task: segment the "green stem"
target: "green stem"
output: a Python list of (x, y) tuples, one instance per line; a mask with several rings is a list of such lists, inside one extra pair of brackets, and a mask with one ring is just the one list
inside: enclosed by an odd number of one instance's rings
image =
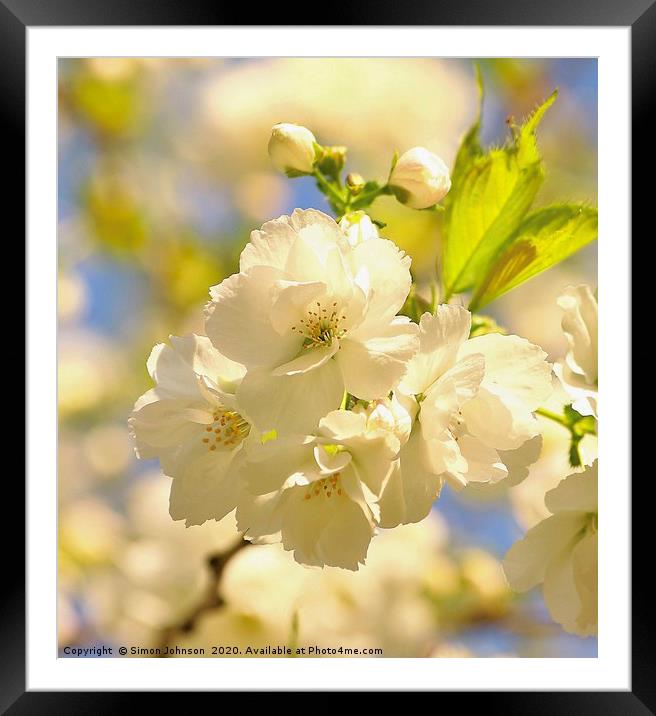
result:
[(543, 408), (538, 408), (535, 412), (536, 414), (549, 419), (555, 422), (560, 424), (569, 430), (570, 428), (569, 423), (565, 417), (547, 409)]
[(340, 410), (344, 410), (346, 407), (348, 401), (348, 397), (349, 395), (348, 391), (344, 391), (342, 401), (340, 406)]
[(315, 168), (313, 175), (316, 179), (322, 191), (331, 198), (336, 207), (339, 211), (342, 214), (345, 207), (345, 200), (333, 185), (329, 182), (325, 178), (318, 169)]
[(389, 194), (390, 192), (388, 185), (384, 185), (359, 196), (352, 202), (351, 207), (354, 210), (363, 209), (369, 207), (378, 196), (385, 194)]
[(551, 420), (559, 424), (567, 430), (570, 434), (569, 460), (572, 467), (581, 467), (583, 463), (580, 451), (580, 444), (585, 435), (597, 435), (597, 425), (596, 420), (579, 414), (574, 410), (569, 411), (573, 414), (568, 414), (568, 409), (572, 406), (566, 406), (564, 414), (558, 414), (545, 408), (540, 408), (536, 410), (536, 414)]
[(437, 287), (435, 283), (431, 282), (430, 287), (431, 295), (430, 310), (431, 314), (435, 315), (437, 304)]
[(587, 425), (584, 419), (582, 418), (573, 423), (568, 420), (567, 416), (558, 414), (544, 408), (540, 408), (535, 411), (536, 414), (540, 415), (560, 424), (567, 429), (574, 435), (580, 437), (584, 435), (597, 435), (596, 420), (594, 425)]

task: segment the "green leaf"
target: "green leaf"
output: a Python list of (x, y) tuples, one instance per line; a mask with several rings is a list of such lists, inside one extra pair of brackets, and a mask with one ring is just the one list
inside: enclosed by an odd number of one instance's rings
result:
[(581, 437), (587, 434), (591, 434), (596, 435), (596, 430), (597, 422), (594, 416), (588, 415), (585, 416), (574, 409), (572, 404), (564, 405), (563, 412), (564, 416), (568, 423), (571, 432)]
[(390, 168), (388, 176), (388, 181), (400, 157), (398, 149), (395, 149), (392, 159)]
[(477, 63), (475, 66), (477, 84), (479, 95), (479, 106), (477, 118), (475, 122), (465, 135), (458, 151), (451, 176), (451, 189), (444, 201), (444, 207), (448, 206), (452, 198), (457, 196), (459, 186), (468, 169), (470, 168), (474, 160), (483, 154), (483, 150), (480, 143), (480, 131), (482, 115), (482, 109), (484, 98), (484, 90), (482, 76), (480, 67)]
[(507, 334), (507, 331), (502, 327), (490, 316), (477, 314), (472, 314), (472, 317), (469, 337), (471, 338), (492, 333)]
[(538, 126), (547, 110), (554, 102), (558, 94), (557, 88), (542, 104), (537, 107), (521, 127), (517, 139), (517, 144), (520, 163), (525, 164), (541, 161), (541, 157), (537, 147), (537, 138), (536, 131)]
[(447, 295), (473, 288), (480, 282), (492, 262), (511, 237), (530, 208), (542, 183), (544, 176), (536, 140), (535, 131), (544, 114), (556, 97), (555, 91), (527, 120), (520, 128), (514, 130), (511, 144), (484, 153), (479, 143), (480, 117), (464, 138), (456, 159), (452, 179), (452, 188), (445, 203), (443, 258), (443, 279)]
[(525, 218), (506, 247), (493, 264), (475, 294), (470, 305), (470, 310), (477, 310), (536, 275), (566, 259), (581, 248), (597, 238), (598, 228), (598, 220), (597, 209), (580, 205), (558, 205), (537, 210)]

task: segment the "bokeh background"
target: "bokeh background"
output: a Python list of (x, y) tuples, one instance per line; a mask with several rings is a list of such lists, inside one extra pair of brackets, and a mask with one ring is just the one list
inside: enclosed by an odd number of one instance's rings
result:
[[(201, 310), (209, 288), (237, 269), (238, 256), (253, 227), (297, 207), (327, 208), (310, 177), (290, 181), (270, 167), (266, 149), (271, 125), (287, 120), (308, 126), (322, 144), (343, 144), (349, 148), (348, 169), (384, 180), (394, 151), (422, 144), (452, 164), (462, 134), (476, 117), (477, 94), (472, 61), (425, 59), (171, 59), (91, 58), (59, 60), (59, 356), (59, 646), (158, 646), (168, 625), (182, 621), (209, 589), (207, 557), (230, 546), (236, 538), (233, 519), (186, 529), (168, 517), (169, 479), (160, 474), (157, 463), (136, 461), (126, 425), (134, 400), (150, 386), (144, 363), (153, 344), (173, 334), (202, 330)], [(447, 486), (427, 521), (383, 534), (373, 541), (367, 566), (358, 573), (302, 568), (277, 546), (247, 548), (230, 561), (220, 588), (224, 606), (210, 611), (192, 629), (174, 639), (179, 646), (296, 644), (383, 648), (385, 656), (596, 656), (597, 640), (567, 635), (549, 619), (539, 591), (520, 596), (510, 594), (498, 563), (512, 543), (545, 515), (544, 492), (569, 473), (566, 454), (567, 435), (559, 426), (547, 423), (542, 456), (517, 487), (469, 488), (456, 495)], [(597, 67), (594, 59), (530, 60), (481, 60), (485, 86), (483, 137), (488, 144), (505, 141), (508, 116), (520, 120), (557, 85), (561, 93), (539, 129), (539, 140), (548, 174), (537, 204), (560, 200), (596, 202), (597, 142)], [(556, 299), (567, 285), (586, 282), (596, 286), (595, 244), (491, 305), (489, 312), (506, 328), (541, 345), (555, 361), (566, 352)], [(413, 272), (421, 280), (433, 276), (440, 238), (439, 214), (410, 211), (387, 196), (374, 204), (372, 215), (388, 224), (382, 232), (413, 256)], [(596, 445), (583, 444), (591, 455)]]

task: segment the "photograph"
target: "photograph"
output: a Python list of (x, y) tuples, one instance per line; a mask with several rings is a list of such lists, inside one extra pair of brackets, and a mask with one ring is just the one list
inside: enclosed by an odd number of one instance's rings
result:
[[(74, 56), (57, 58), (57, 649), (59, 658), (365, 658), (596, 659), (598, 627), (598, 540), (598, 61), (596, 57), (197, 57)], [(601, 297), (617, 290), (604, 282)]]

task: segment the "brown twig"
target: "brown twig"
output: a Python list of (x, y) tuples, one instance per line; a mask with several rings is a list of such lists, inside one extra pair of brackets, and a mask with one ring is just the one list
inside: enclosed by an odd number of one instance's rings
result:
[(253, 543), (242, 539), (224, 552), (218, 552), (209, 556), (206, 561), (210, 574), (210, 581), (204, 595), (196, 606), (192, 609), (188, 615), (178, 622), (163, 629), (160, 641), (158, 645), (159, 651), (158, 656), (166, 657), (167, 648), (176, 634), (185, 634), (190, 632), (194, 629), (199, 618), (207, 612), (223, 606), (225, 602), (219, 591), (222, 577), (225, 569), (230, 560), (238, 553)]

